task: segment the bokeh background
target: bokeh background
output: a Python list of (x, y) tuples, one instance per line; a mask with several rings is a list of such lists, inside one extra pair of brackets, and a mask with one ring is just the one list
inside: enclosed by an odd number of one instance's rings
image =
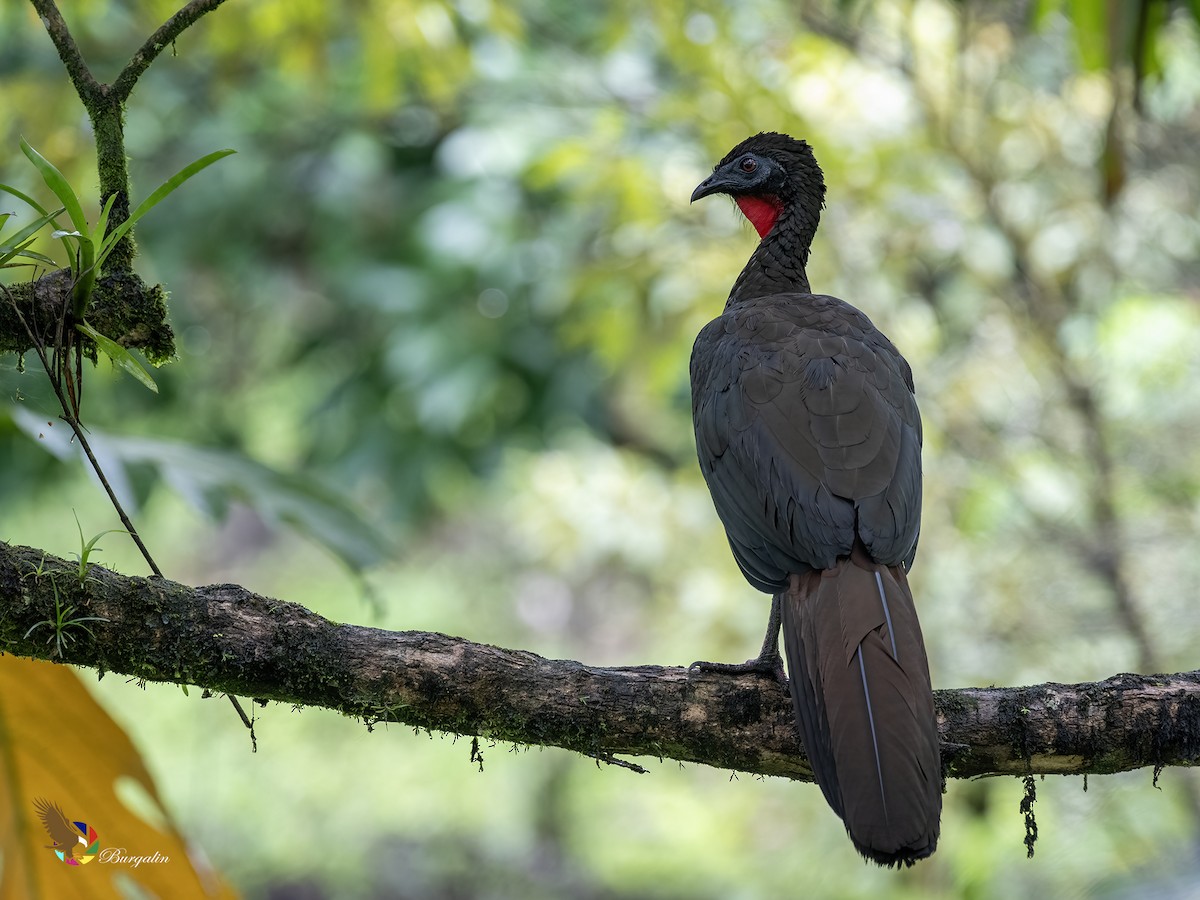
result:
[[(739, 577), (693, 459), (686, 362), (695, 333), (717, 312), (756, 238), (729, 203), (687, 204), (690, 191), (733, 143), (758, 130), (786, 130), (812, 143), (831, 187), (809, 270), (813, 286), (863, 307), (911, 361), (926, 429), (923, 545), (913, 576), (936, 687), (1090, 681), (1117, 673), (1194, 670), (1200, 633), (1200, 356), (1199, 352), (1200, 48), (1194, 5), (1160, 2), (729, 2), (516, 0), (232, 0), (182, 36), (142, 78), (127, 112), (134, 201), (187, 162), (222, 146), (239, 150), (172, 196), (138, 227), (140, 274), (169, 288), (180, 359), (157, 372), (157, 397), (104, 364), (91, 373), (84, 416), (167, 576), (190, 583), (236, 582), (347, 622), (439, 631), (598, 665), (741, 660), (757, 651), (768, 603)], [(642, 777), (557, 750), (484, 745), (484, 772), (468, 760), (470, 742), (277, 705), (257, 711), (258, 754), (226, 703), (83, 673), (96, 694), (138, 743), (180, 827), (248, 898), (1200, 897), (1200, 791), (1188, 772), (1040, 780), (1037, 856), (1026, 861), (1016, 779), (950, 783), (940, 848), (934, 859), (902, 874), (863, 865), (814, 787), (653, 760)], [(79, 547), (72, 510), (88, 535), (117, 524), (75, 455), (36, 433), (55, 407), (35, 368), (0, 359), (0, 538), (66, 556)], [(34, 193), (41, 184), (16, 148), (22, 135), (95, 197), (94, 151), (85, 115), (32, 8), (13, 0), (0, 6), (0, 180)], [(172, 3), (63, 0), (62, 9), (98, 78), (110, 81)], [(134, 549), (110, 534), (98, 559), (129, 574), (145, 571)]]

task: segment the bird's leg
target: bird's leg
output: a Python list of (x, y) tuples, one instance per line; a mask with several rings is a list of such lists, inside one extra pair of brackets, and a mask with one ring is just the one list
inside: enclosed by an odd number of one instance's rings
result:
[(777, 593), (773, 596), (766, 634), (759, 655), (755, 658), (742, 663), (718, 663), (702, 661), (696, 661), (688, 668), (693, 670), (731, 674), (758, 673), (771, 676), (782, 684), (786, 684), (787, 680), (778, 646), (782, 614), (782, 593)]

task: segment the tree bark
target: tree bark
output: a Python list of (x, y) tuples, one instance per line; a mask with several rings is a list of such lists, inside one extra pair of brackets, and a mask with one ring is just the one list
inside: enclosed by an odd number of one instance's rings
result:
[[(0, 543), (0, 637), (7, 652), (153, 680), (188, 684), (267, 701), (334, 709), (369, 723), (388, 722), (518, 744), (559, 746), (611, 762), (628, 755), (667, 758), (749, 773), (812, 780), (800, 745), (786, 688), (770, 678), (692, 672), (678, 667), (643, 666), (603, 668), (490, 646), (436, 633), (396, 632), (332, 622), (296, 604), (270, 599), (229, 583), (192, 588), (161, 578), (127, 577), (92, 564), (85, 567), (30, 548)], [(1194, 763), (1200, 755), (1200, 672), (1157, 676), (1120, 675), (1092, 684), (939, 690), (936, 694), (946, 773), (961, 778), (993, 774), (1092, 774)]]
[[(148, 286), (135, 274), (105, 275), (97, 280), (86, 319), (93, 328), (125, 347), (139, 349), (154, 365), (170, 361), (175, 355), (174, 334), (167, 320), (166, 293), (160, 285)], [(25, 328), (26, 323), (39, 341), (48, 349), (55, 347), (60, 324), (71, 308), (72, 279), (69, 270), (57, 270), (30, 281), (0, 286), (0, 353), (24, 354), (34, 349), (36, 341)], [(95, 345), (85, 335), (78, 335), (73, 338), (82, 343), (89, 358), (96, 359)]]

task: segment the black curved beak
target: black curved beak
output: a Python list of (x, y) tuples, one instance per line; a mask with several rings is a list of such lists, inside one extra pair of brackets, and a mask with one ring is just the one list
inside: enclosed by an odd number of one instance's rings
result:
[(694, 202), (697, 200), (715, 193), (720, 193), (725, 189), (726, 185), (718, 172), (715, 172), (698, 185), (691, 195), (690, 202)]

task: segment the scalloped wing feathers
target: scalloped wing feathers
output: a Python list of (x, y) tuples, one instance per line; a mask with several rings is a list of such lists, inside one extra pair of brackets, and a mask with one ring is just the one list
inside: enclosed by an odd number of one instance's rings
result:
[(693, 409), (700, 464), (740, 566), (754, 585), (769, 593), (783, 589), (789, 574), (832, 567), (839, 556), (848, 556), (857, 536), (879, 563), (911, 566), (919, 533), (921, 494), (921, 429), (908, 364), (862, 313), (835, 297), (783, 294), (731, 306), (699, 334), (692, 357)]

